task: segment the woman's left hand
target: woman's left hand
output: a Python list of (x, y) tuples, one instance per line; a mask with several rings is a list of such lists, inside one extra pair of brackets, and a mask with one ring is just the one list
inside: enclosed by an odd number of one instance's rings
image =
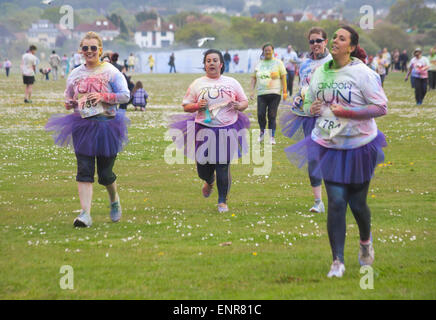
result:
[(236, 101), (231, 101), (230, 103), (229, 101), (229, 106), (238, 111), (241, 111), (240, 107), (241, 109), (241, 107), (240, 103)]
[(92, 92), (94, 93), (89, 93), (87, 96), (87, 100), (92, 100), (94, 104), (96, 104), (100, 102), (103, 102), (103, 98), (102, 94), (97, 92)]
[(347, 109), (346, 111), (341, 105), (335, 104), (331, 104), (330, 107), (331, 110), (334, 115), (340, 117), (348, 117)]

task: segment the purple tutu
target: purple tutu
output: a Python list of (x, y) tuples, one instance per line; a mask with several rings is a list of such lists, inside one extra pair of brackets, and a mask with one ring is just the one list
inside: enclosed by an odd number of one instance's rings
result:
[(296, 141), (300, 141), (305, 137), (310, 136), (316, 122), (317, 117), (309, 117), (296, 115), (295, 113), (288, 109), (280, 118), (280, 124), (283, 135)]
[(246, 138), (246, 131), (250, 126), (249, 118), (241, 112), (238, 112), (238, 120), (233, 124), (223, 127), (209, 127), (195, 122), (195, 113), (176, 115), (172, 116), (169, 127), (172, 129), (180, 130), (183, 134), (183, 140), (174, 139), (177, 149), (184, 149), (184, 155), (202, 164), (209, 163), (213, 164), (220, 163), (229, 163), (233, 160), (241, 157), (248, 152), (248, 146)]
[(327, 181), (345, 184), (361, 184), (368, 181), (372, 178), (375, 169), (378, 164), (384, 162), (384, 153), (382, 148), (387, 146), (384, 134), (379, 130), (376, 138), (369, 143), (356, 149), (342, 150), (330, 148), (326, 148), (313, 141), (310, 136), (291, 146), (284, 149), (290, 161), (300, 168), (310, 161), (316, 165), (312, 172), (314, 177)]
[(55, 114), (50, 117), (45, 127), (47, 132), (53, 132), (53, 137), (55, 144), (62, 147), (73, 146), (75, 153), (90, 156), (94, 156), (113, 157), (122, 150), (128, 141), (127, 128), (131, 121), (126, 116), (124, 110), (117, 110), (116, 116), (111, 119), (106, 119), (93, 117), (88, 119), (81, 118), (80, 114), (76, 112), (67, 115), (63, 114)]

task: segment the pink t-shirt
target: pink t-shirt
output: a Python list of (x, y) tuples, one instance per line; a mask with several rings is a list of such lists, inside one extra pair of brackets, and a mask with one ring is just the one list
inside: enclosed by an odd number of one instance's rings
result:
[[(183, 99), (183, 105), (192, 103), (196, 103), (203, 99), (208, 101), (208, 107), (214, 110), (210, 110), (211, 122), (207, 123), (204, 121), (206, 118), (206, 111), (201, 111), (197, 112), (195, 122), (210, 127), (222, 127), (230, 125), (236, 122), (238, 118), (238, 112), (233, 107), (225, 105), (233, 101), (241, 102), (248, 100), (244, 92), (242, 87), (238, 81), (230, 77), (225, 76), (221, 76), (217, 79), (212, 79), (204, 76), (193, 81), (189, 87)], [(214, 106), (221, 106), (217, 109), (214, 109)]]

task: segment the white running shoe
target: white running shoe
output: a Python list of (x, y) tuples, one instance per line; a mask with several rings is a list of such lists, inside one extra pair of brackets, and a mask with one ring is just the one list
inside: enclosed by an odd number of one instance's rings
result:
[(323, 213), (325, 212), (325, 208), (324, 204), (321, 199), (318, 201), (316, 200), (312, 208), (310, 208), (309, 212), (319, 213)]
[(375, 252), (371, 241), (370, 243), (365, 245), (361, 244), (360, 245), (360, 249), (358, 257), (359, 263), (362, 266), (368, 265), (372, 265), (374, 261)]
[(273, 145), (277, 144), (276, 143), (275, 138), (273, 137), (270, 138), (270, 143)]
[(264, 139), (264, 135), (265, 134), (261, 133), (258, 139), (258, 142), (262, 142)]
[(90, 215), (84, 211), (82, 210), (78, 217), (76, 217), (73, 223), (75, 227), (90, 227), (92, 224), (92, 220)]
[(338, 260), (335, 260), (332, 264), (329, 272), (327, 275), (328, 278), (336, 277), (341, 278), (343, 275), (345, 271), (345, 267), (343, 263)]
[(229, 210), (227, 204), (223, 203), (219, 203), (218, 206), (218, 212), (221, 213), (228, 212)]

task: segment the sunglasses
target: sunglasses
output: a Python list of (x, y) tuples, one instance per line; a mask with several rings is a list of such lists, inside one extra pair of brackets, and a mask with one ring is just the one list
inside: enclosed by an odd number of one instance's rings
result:
[(309, 43), (312, 45), (316, 43), (318, 44), (326, 40), (324, 39), (319, 38), (315, 40), (309, 40)]
[(96, 52), (97, 51), (99, 47), (97, 46), (82, 46), (82, 51), (84, 52), (88, 52), (89, 48), (92, 52)]

